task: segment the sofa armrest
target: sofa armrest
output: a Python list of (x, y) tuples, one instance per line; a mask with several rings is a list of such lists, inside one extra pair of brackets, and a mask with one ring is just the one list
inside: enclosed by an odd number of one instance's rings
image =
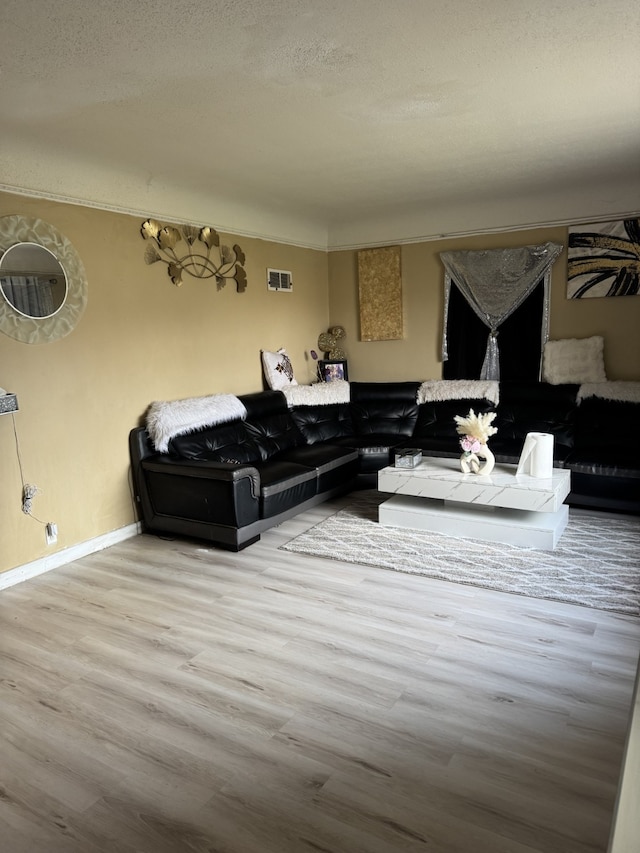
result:
[(173, 475), (179, 476), (200, 478), (228, 483), (246, 479), (250, 480), (253, 494), (258, 497), (260, 489), (260, 474), (253, 465), (231, 462), (224, 462), (178, 459), (162, 455), (158, 455), (152, 458), (143, 460), (142, 464), (143, 470), (161, 472), (166, 473), (170, 471)]
[(167, 516), (232, 527), (243, 527), (258, 520), (260, 513), (260, 475), (257, 469), (251, 465), (217, 462), (178, 460), (162, 455), (141, 459), (137, 479), (143, 518), (150, 528), (156, 527), (159, 517)]

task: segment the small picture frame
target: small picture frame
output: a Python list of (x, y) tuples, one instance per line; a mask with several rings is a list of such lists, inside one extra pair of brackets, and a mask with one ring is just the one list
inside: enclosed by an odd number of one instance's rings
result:
[(339, 380), (343, 380), (348, 381), (347, 360), (320, 360), (318, 363), (318, 371), (321, 381), (329, 382)]

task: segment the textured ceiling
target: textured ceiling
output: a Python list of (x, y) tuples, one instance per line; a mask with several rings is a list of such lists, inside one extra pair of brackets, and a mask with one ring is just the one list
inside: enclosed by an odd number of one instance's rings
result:
[(117, 0), (3, 0), (0, 9), (0, 184), (6, 188), (250, 234), (323, 248), (382, 243), (440, 235), (623, 215), (640, 209), (640, 4), (635, 0), (395, 0)]

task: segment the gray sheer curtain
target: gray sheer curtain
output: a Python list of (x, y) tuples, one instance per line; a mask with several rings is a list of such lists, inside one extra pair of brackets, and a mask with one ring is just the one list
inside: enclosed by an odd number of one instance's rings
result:
[(55, 309), (51, 282), (47, 279), (34, 276), (14, 276), (1, 277), (0, 283), (6, 297), (16, 310), (29, 317), (47, 317), (54, 313)]
[(511, 249), (447, 252), (439, 253), (445, 268), (445, 287), (442, 359), (447, 361), (447, 322), (451, 284), (454, 282), (477, 316), (489, 329), (487, 347), (480, 378), (494, 380), (500, 379), (498, 337), (499, 327), (525, 300), (542, 279), (544, 283), (544, 303), (540, 345), (541, 352), (548, 337), (549, 303), (551, 267), (563, 249), (562, 245), (550, 243), (538, 246), (529, 246)]

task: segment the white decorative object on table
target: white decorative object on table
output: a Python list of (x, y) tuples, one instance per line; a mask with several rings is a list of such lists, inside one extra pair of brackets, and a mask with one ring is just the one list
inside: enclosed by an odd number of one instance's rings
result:
[[(489, 437), (497, 432), (497, 428), (490, 425), (496, 416), (496, 412), (492, 412), (476, 415), (472, 408), (466, 417), (458, 416), (454, 418), (457, 424), (456, 430), (462, 437), (460, 441), (463, 452), (460, 461), (460, 466), (463, 473), (470, 473), (487, 475), (493, 470), (495, 463), (495, 458), (487, 445)], [(480, 459), (485, 459), (484, 464), (480, 464)]]
[[(495, 465), (495, 458), (486, 444), (481, 444), (477, 441), (473, 441), (472, 446), (468, 448), (461, 442), (464, 452), (460, 459), (460, 466), (463, 473), (484, 474), (489, 474), (493, 469)], [(481, 465), (480, 459), (484, 459), (484, 464)]]
[(552, 477), (553, 463), (554, 435), (547, 433), (531, 432), (526, 435), (525, 441), (517, 469), (517, 474), (528, 474), (533, 477), (547, 479)]

